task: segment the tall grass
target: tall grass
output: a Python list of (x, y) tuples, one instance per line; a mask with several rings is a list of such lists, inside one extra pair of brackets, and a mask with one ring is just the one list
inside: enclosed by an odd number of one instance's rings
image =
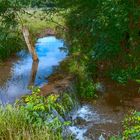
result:
[(62, 139), (61, 134), (53, 135), (50, 131), (46, 126), (42, 126), (40, 127), (34, 126), (30, 124), (26, 121), (27, 116), (28, 117), (25, 112), (16, 108), (10, 107), (12, 106), (7, 106), (7, 107), (3, 109), (2, 107), (0, 110), (0, 140), (60, 140)]

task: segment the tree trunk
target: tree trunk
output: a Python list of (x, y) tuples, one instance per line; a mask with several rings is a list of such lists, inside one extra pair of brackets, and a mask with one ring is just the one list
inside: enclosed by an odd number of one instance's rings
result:
[(33, 86), (35, 81), (38, 68), (38, 61), (34, 61), (33, 60), (31, 73), (30, 77), (29, 86)]
[(38, 61), (38, 57), (35, 51), (35, 49), (32, 41), (31, 38), (29, 31), (27, 27), (23, 26), (22, 31), (25, 41), (29, 51), (32, 56), (33, 61)]

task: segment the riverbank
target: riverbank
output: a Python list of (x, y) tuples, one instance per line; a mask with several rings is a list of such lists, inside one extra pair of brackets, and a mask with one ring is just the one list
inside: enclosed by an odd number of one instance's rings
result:
[[(68, 129), (70, 134), (72, 134), (80, 140), (85, 139), (83, 138), (97, 139), (102, 135), (105, 139), (109, 139), (112, 135), (116, 135), (121, 134), (123, 128), (122, 127), (122, 121), (128, 112), (133, 109), (140, 111), (139, 104), (140, 99), (138, 94), (139, 86), (136, 82), (132, 82), (132, 81), (125, 85), (118, 84), (112, 80), (110, 79), (102, 78), (98, 79), (98, 85), (103, 86), (99, 88), (96, 89), (101, 89), (97, 92), (98, 98), (96, 99), (81, 99), (78, 94), (73, 87), (72, 88), (75, 78), (75, 77), (68, 73), (64, 68), (66, 68), (67, 64), (66, 60), (65, 60), (61, 62), (59, 67), (57, 67), (53, 74), (48, 77), (48, 84), (42, 86), (41, 90), (41, 94), (45, 97), (47, 97), (51, 95), (60, 95), (64, 93), (77, 93), (76, 95), (79, 99), (77, 100), (79, 105), (74, 107), (69, 118), (72, 123), (69, 127)], [(9, 62), (9, 69), (11, 65), (11, 62)], [(16, 61), (15, 59), (12, 60)]]
[[(88, 82), (85, 71), (85, 64), (81, 65), (80, 59), (78, 59), (82, 56), (78, 53), (74, 53), (67, 57), (67, 59), (63, 60), (58, 67), (53, 69), (58, 69), (54, 73), (48, 77), (45, 73), (41, 72), (41, 75), (38, 77), (39, 85), (41, 84), (41, 89), (40, 94), (47, 99), (51, 95), (57, 96), (55, 95), (61, 95), (66, 93), (70, 95), (71, 92), (73, 92), (78, 100), (76, 100), (78, 106), (74, 106), (72, 110), (69, 110), (70, 115), (68, 121), (71, 121), (71, 125), (68, 128), (68, 132), (78, 139), (81, 140), (87, 138), (92, 140), (100, 138), (102, 135), (105, 139), (109, 139), (112, 135), (116, 135), (121, 134), (122, 130), (122, 121), (128, 112), (133, 109), (140, 111), (139, 105), (140, 98), (138, 93), (139, 89), (139, 85), (135, 82), (130, 81), (125, 85), (119, 84), (112, 80), (107, 77), (102, 77), (103, 69), (101, 74), (100, 70), (95, 72), (100, 76), (96, 78), (90, 77), (90, 79), (93, 78), (93, 81), (87, 84), (83, 83), (80, 89), (82, 90), (78, 91), (72, 87), (78, 85), (87, 80)], [(37, 38), (47, 36), (55, 35), (60, 37), (59, 33), (55, 30), (50, 27), (46, 29), (46, 25), (43, 25), (41, 29), (31, 32), (33, 34), (33, 38)], [(0, 73), (5, 76), (0, 78), (2, 79), (0, 83), (4, 83), (8, 79), (10, 79), (10, 75), (7, 74), (7, 71), (10, 71), (11, 66), (13, 62), (17, 61), (17, 58), (8, 60), (2, 64)], [(86, 94), (91, 93), (91, 95), (97, 95), (95, 99), (93, 96), (87, 99), (83, 97), (81, 99), (80, 91), (86, 91)], [(83, 80), (81, 77), (81, 83), (77, 83), (76, 79), (78, 79), (77, 75), (78, 76), (85, 76)], [(49, 58), (41, 64), (46, 63), (44, 64), (50, 63)], [(14, 95), (12, 91), (15, 91), (15, 86), (13, 90), (9, 90), (12, 96)], [(25, 58), (25, 62), (27, 63), (26, 59), (29, 56), (23, 53)], [(34, 77), (30, 78), (35, 82), (35, 75), (30, 74)], [(34, 67), (30, 59), (30, 66)], [(23, 63), (19, 61), (15, 66)], [(20, 88), (16, 95), (20, 93), (21, 86)], [(25, 79), (27, 79), (26, 74), (25, 72)], [(31, 29), (33, 25), (29, 25)], [(44, 78), (44, 82), (40, 83)], [(37, 68), (35, 71), (31, 70), (36, 73)], [(92, 89), (92, 87), (96, 88), (93, 90)], [(19, 86), (19, 80), (17, 84)], [(42, 52), (43, 54), (46, 50)], [(96, 82), (93, 84), (94, 80)], [(99, 68), (103, 66), (99, 66)], [(27, 92), (23, 93), (23, 95)], [(23, 67), (26, 68), (26, 66)], [(26, 71), (27, 73), (27, 68)]]
[[(15, 1), (9, 0), (0, 2), (0, 56), (0, 76), (0, 93), (0, 129), (0, 139), (4, 140), (29, 139), (33, 140), (38, 139), (44, 140), (48, 139), (63, 140), (126, 140), (140, 140), (140, 46), (140, 34), (139, 25), (140, 21), (138, 12), (139, 10), (139, 1), (130, 1), (124, 2), (123, 0), (115, 1), (107, 1), (103, 0), (99, 1), (67, 1), (63, 0), (47, 1), (42, 0), (26, 2), (24, 1)], [(33, 46), (35, 46), (34, 54), (37, 53), (33, 59), (26, 46), (34, 50)], [(16, 53), (17, 59), (10, 59), (4, 62), (4, 60)], [(32, 61), (37, 59), (38, 57), (40, 61)]]
[[(78, 140), (83, 140), (87, 138), (91, 140), (98, 139), (102, 136), (104, 138), (108, 140), (109, 139), (113, 136), (117, 136), (122, 134), (123, 129), (122, 122), (127, 115), (132, 110), (140, 111), (140, 104), (139, 85), (137, 82), (133, 81), (129, 81), (126, 85), (122, 85), (112, 80), (112, 79), (100, 77), (100, 80), (98, 77), (98, 84), (94, 83), (97, 85), (96, 93), (98, 97), (99, 98), (96, 98), (84, 99), (80, 97), (75, 89), (72, 89), (78, 98), (79, 106), (73, 109), (70, 116), (71, 116), (72, 120), (71, 119), (72, 124), (69, 128), (69, 132), (73, 134)], [(71, 83), (74, 83), (75, 78), (72, 76), (68, 76), (68, 74), (64, 74), (63, 69), (61, 72), (61, 70), (51, 75), (48, 81), (48, 85), (44, 85), (41, 89), (42, 95), (47, 96), (54, 93), (55, 94), (63, 93), (63, 91), (67, 91), (72, 92), (68, 89), (71, 89)]]

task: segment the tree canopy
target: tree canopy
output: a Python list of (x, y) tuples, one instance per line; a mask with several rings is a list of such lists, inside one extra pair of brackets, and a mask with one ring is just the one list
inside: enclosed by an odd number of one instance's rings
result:
[[(80, 56), (86, 64), (85, 65), (89, 68), (91, 64), (96, 63), (97, 67), (103, 63), (108, 70), (112, 69), (111, 70), (111, 74), (112, 78), (118, 80), (116, 81), (123, 82), (135, 78), (140, 75), (139, 71), (140, 69), (140, 57), (139, 59), (140, 51), (140, 21), (139, 17), (140, 9), (140, 4), (139, 0), (132, 0), (128, 1), (122, 0), (86, 0), (88, 1), (82, 0), (68, 1), (60, 0), (56, 0), (57, 5), (61, 9), (67, 9), (66, 18), (67, 26), (69, 29), (67, 35), (71, 44), (70, 51), (72, 53), (79, 52), (79, 55), (77, 61)], [(118, 79), (118, 77), (120, 74), (122, 78)], [(86, 62), (85, 58), (89, 58)]]

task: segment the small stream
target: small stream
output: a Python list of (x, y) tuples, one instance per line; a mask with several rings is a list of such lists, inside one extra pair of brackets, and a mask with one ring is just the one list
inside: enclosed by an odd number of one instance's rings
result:
[[(66, 56), (66, 52), (60, 50), (61, 47), (64, 47), (64, 41), (53, 36), (48, 36), (50, 37), (46, 37), (38, 39), (35, 46), (36, 46), (36, 51), (39, 58), (39, 63), (35, 62), (32, 61), (32, 57), (31, 56), (27, 51), (23, 50), (18, 53), (17, 54), (18, 60), (13, 60), (15, 61), (11, 63), (13, 64), (5, 63), (8, 65), (2, 66), (0, 67), (0, 71), (7, 70), (4, 72), (0, 72), (3, 75), (9, 75), (9, 77), (6, 77), (2, 80), (5, 82), (1, 82), (0, 89), (0, 99), (2, 103), (2, 104), (11, 103), (15, 101), (17, 99), (21, 97), (21, 96), (30, 92), (28, 88), (29, 86), (33, 85), (37, 86), (41, 86), (45, 83), (47, 83), (47, 77), (52, 74), (54, 68), (59, 65), (59, 62), (63, 60)], [(7, 69), (9, 69), (9, 73), (8, 71)]]
[(140, 85), (139, 85), (134, 82), (129, 82), (128, 85), (123, 86), (118, 84), (113, 83), (113, 81), (104, 79), (105, 80), (101, 79), (102, 80), (102, 84), (98, 88), (97, 90), (101, 89), (98, 93), (98, 99), (82, 100), (80, 101), (80, 105), (78, 109), (71, 112), (71, 119), (73, 123), (72, 125), (68, 127), (68, 131), (72, 133), (75, 137), (75, 140), (108, 140), (112, 136), (117, 136), (121, 134), (123, 128), (122, 127), (122, 122), (129, 111), (133, 109), (134, 110), (140, 111), (140, 96), (138, 92)]
[(122, 107), (117, 107), (121, 110), (117, 111), (105, 104), (106, 103), (98, 99), (97, 103), (88, 102), (82, 103), (78, 110), (75, 111), (71, 113), (73, 125), (68, 127), (68, 130), (75, 136), (75, 140), (108, 140), (110, 136), (117, 135), (121, 134), (122, 129), (122, 125), (121, 124), (124, 117), (128, 110), (128, 107), (125, 111), (125, 109), (122, 110)]
[[(133, 99), (127, 100), (117, 95), (122, 95), (121, 91), (125, 92), (126, 94), (135, 92), (136, 93), (139, 87), (139, 85), (135, 87), (130, 83), (130, 90), (127, 87), (127, 91), (124, 86), (123, 88), (112, 84), (112, 82), (105, 81), (104, 84), (106, 89), (98, 99), (94, 99), (89, 101), (80, 101), (77, 106), (75, 106), (71, 113), (67, 116), (72, 123), (72, 125), (67, 127), (65, 134), (69, 133), (73, 135), (75, 140), (108, 140), (111, 135), (117, 135), (121, 133), (122, 128), (121, 123), (123, 119), (126, 114), (131, 108), (136, 108), (133, 106), (135, 101), (131, 100)], [(47, 81), (48, 83), (47, 79), (53, 72), (56, 67), (59, 66), (59, 63), (66, 58), (67, 54), (59, 48), (64, 47), (64, 41), (53, 36), (48, 36), (50, 37), (46, 37), (38, 39), (36, 43), (36, 51), (39, 58), (39, 63), (32, 61), (32, 57), (27, 51), (23, 50), (17, 53), (17, 57), (10, 60), (0, 67), (0, 100), (2, 104), (13, 103), (17, 99), (26, 94), (30, 93), (28, 87), (33, 85), (42, 87)], [(140, 98), (136, 98), (139, 104)], [(135, 106), (140, 106), (140, 104), (138, 105)], [(131, 85), (133, 88), (132, 90)]]

